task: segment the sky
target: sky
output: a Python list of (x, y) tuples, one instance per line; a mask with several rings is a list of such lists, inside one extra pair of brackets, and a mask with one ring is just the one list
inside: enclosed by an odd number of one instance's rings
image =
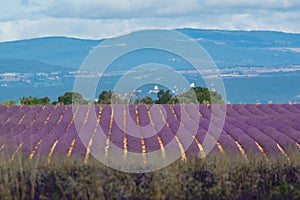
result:
[(110, 0), (43, 0), (0, 0), (0, 42), (49, 36), (63, 36), (90, 39), (98, 39), (112, 37), (139, 29), (150, 28), (166, 28), (170, 29), (187, 27), (191, 28), (212, 29), (237, 30), (272, 30), (296, 33), (300, 33), (300, 0), (254, 0), (250, 1), (234, 0)]

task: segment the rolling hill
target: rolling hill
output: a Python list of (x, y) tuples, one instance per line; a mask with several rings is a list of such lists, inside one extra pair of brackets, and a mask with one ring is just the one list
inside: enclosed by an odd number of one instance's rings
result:
[[(300, 64), (300, 34), (296, 34), (267, 31), (235, 31), (213, 30), (189, 29), (178, 29), (176, 30), (196, 40), (202, 45), (215, 61), (218, 67), (231, 67), (237, 65), (251, 65), (266, 66), (288, 64)], [(46, 37), (17, 41), (0, 43), (0, 59), (13, 59), (36, 60), (58, 66), (65, 66), (76, 69), (78, 68), (91, 49), (104, 40), (87, 40), (63, 37)]]

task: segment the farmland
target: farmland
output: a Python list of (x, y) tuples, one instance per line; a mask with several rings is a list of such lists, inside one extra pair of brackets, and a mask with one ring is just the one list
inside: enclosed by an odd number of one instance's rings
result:
[[(55, 106), (22, 106), (0, 107), (1, 140), (0, 149), (7, 152), (9, 158), (13, 160), (16, 154), (22, 153), (30, 159), (42, 155), (47, 156), (50, 162), (53, 154), (64, 155), (66, 160), (74, 155), (82, 155), (85, 160), (81, 162), (87, 162), (89, 155), (79, 136), (83, 134), (88, 138), (92, 140), (93, 133), (102, 131), (107, 141), (104, 147), (105, 155), (109, 155), (109, 143), (113, 143), (123, 151), (143, 153), (151, 151), (161, 151), (162, 160), (164, 155), (164, 148), (176, 135), (180, 127), (187, 133), (185, 137), (193, 137), (191, 145), (184, 151), (180, 141), (182, 138), (178, 137), (177, 147), (173, 149), (181, 155), (184, 161), (187, 156), (196, 156), (200, 154), (206, 154), (201, 146), (205, 137), (210, 125), (212, 114), (210, 106), (189, 104), (185, 105), (174, 104), (176, 105), (141, 105), (137, 106), (107, 105)], [(291, 150), (300, 150), (300, 105), (228, 105), (223, 129), (213, 150), (216, 152), (242, 155), (246, 160), (249, 153), (267, 158), (275, 154), (282, 154), (288, 159)], [(122, 121), (121, 127), (116, 121)], [(89, 146), (93, 148), (93, 140)], [(197, 127), (194, 132), (190, 129)], [(138, 132), (142, 133), (137, 136)]]
[[(81, 194), (75, 191), (70, 192), (83, 199), (88, 199), (93, 197), (83, 195), (103, 195), (107, 198), (113, 197), (139, 198), (143, 195), (159, 198), (185, 198), (184, 192), (180, 194), (175, 192), (167, 185), (175, 181), (182, 182), (182, 190), (187, 190), (187, 194), (210, 198), (238, 198), (249, 193), (255, 197), (291, 197), (283, 195), (300, 195), (292, 192), (299, 191), (299, 163), (298, 159), (300, 146), (300, 105), (277, 104), (261, 105), (244, 104), (238, 105), (225, 105), (220, 107), (220, 111), (226, 113), (220, 135), (216, 135), (215, 131), (222, 122), (222, 117), (219, 112), (213, 112), (213, 105), (192, 104), (156, 105), (93, 105), (55, 106), (0, 106), (0, 150), (1, 160), (0, 195), (5, 189), (4, 184), (12, 185), (15, 179), (20, 179), (19, 186), (18, 194), (34, 198), (47, 193), (47, 189), (38, 187), (40, 179), (51, 184), (51, 188), (57, 192), (58, 198), (70, 198), (69, 193), (66, 197), (56, 184), (66, 178), (74, 181), (89, 182), (85, 187), (92, 187), (93, 192), (86, 190)], [(97, 155), (106, 160), (120, 159), (125, 161), (130, 158), (131, 153), (137, 153), (141, 162), (145, 165), (151, 164), (150, 152), (157, 152), (159, 163), (171, 157), (178, 158), (176, 162), (165, 168), (151, 173), (128, 174), (105, 167), (97, 162)], [(114, 191), (108, 180), (114, 180), (118, 187), (125, 187), (126, 193)], [(209, 153), (204, 145), (206, 140), (212, 140), (215, 144)], [(249, 177), (249, 173), (258, 176), (257, 180)], [(11, 193), (15, 190), (15, 186), (9, 189)], [(92, 180), (84, 179), (85, 175)], [(93, 152), (99, 153), (94, 157)], [(101, 176), (96, 173), (102, 171)], [(34, 171), (34, 178), (30, 177)], [(263, 196), (268, 194), (276, 196)], [(243, 181), (239, 186), (238, 181)], [(257, 184), (257, 189), (252, 185)], [(120, 158), (117, 152), (121, 152)], [(158, 177), (164, 177), (163, 181)], [(41, 175), (45, 173), (46, 178)], [(259, 180), (263, 182), (254, 183)]]

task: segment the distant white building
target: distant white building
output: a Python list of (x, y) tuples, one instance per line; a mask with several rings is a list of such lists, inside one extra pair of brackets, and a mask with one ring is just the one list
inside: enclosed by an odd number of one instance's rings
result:
[(149, 90), (148, 94), (149, 93), (158, 93), (159, 91), (159, 89), (157, 85), (155, 85), (153, 90)]

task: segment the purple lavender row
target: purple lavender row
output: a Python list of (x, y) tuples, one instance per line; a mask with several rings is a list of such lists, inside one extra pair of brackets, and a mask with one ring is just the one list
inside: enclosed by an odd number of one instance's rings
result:
[(17, 106), (15, 105), (10, 107), (9, 106), (8, 111), (13, 112), (15, 112), (20, 109), (20, 106)]
[[(9, 119), (9, 121), (5, 124), (5, 128), (1, 130), (4, 131), (7, 133), (6, 138), (12, 137), (14, 135), (24, 131), (27, 127), (27, 125), (22, 123), (24, 122), (23, 121), (27, 119), (26, 116), (31, 113), (35, 115), (36, 113), (28, 108), (27, 109), (25, 109), (28, 110), (27, 114), (24, 110), (20, 109), (15, 112)], [(30, 118), (30, 116), (27, 117)]]
[(281, 127), (277, 129), (282, 133), (286, 135), (293, 140), (299, 144), (300, 144), (300, 132), (291, 127)]
[(33, 123), (36, 118), (37, 120), (37, 116), (38, 118), (40, 111), (43, 109), (34, 109), (35, 108), (40, 108), (38, 107), (32, 107), (34, 108), (28, 112), (26, 113), (25, 117), (22, 121), (21, 124), (26, 126), (27, 127), (32, 123)]
[(79, 107), (75, 117), (75, 122), (77, 127), (82, 127), (84, 122), (85, 122), (86, 116), (87, 118), (89, 108), (88, 105), (83, 105), (79, 106)]
[(200, 104), (199, 105), (199, 111), (204, 118), (209, 119), (211, 118), (211, 113), (207, 106), (208, 105)]
[(284, 115), (288, 115), (293, 114), (292, 112), (285, 108), (281, 105), (277, 104), (271, 104), (268, 106), (272, 109), (277, 113)]
[[(98, 128), (97, 119), (99, 114), (100, 108), (90, 106), (90, 107), (83, 105), (84, 106), (80, 106), (78, 111), (76, 115), (80, 113), (84, 116), (84, 118), (80, 117), (80, 123), (76, 122), (76, 119), (75, 121), (76, 125), (75, 127), (73, 123), (70, 128), (59, 140), (56, 153), (61, 151), (59, 150), (61, 149), (63, 150), (63, 154), (73, 157), (84, 156), (86, 153), (86, 149), (93, 134), (96, 128)], [(67, 147), (62, 147), (65, 146)]]
[(183, 105), (177, 104), (173, 106), (173, 109), (178, 120), (182, 120), (181, 114), (182, 116), (181, 110), (181, 106)]
[(282, 127), (292, 127), (297, 130), (300, 131), (300, 126), (299, 122), (296, 122), (300, 119), (298, 118), (291, 120), (291, 117), (289, 116), (287, 116), (283, 118), (279, 116), (273, 116), (275, 117), (263, 118), (260, 119), (261, 123), (268, 124), (266, 125), (272, 126), (277, 128)]
[[(25, 146), (23, 147), (28, 151), (30, 152), (41, 139), (42, 141), (38, 147), (37, 151), (35, 156), (44, 155), (48, 155), (51, 149), (56, 141), (57, 140), (59, 141), (62, 136), (67, 133), (66, 130), (68, 126), (68, 124), (66, 123), (61, 123), (57, 125), (56, 125), (52, 131), (50, 133), (49, 129), (48, 132), (46, 131), (39, 134), (35, 134), (30, 136), (30, 142), (27, 142)], [(77, 130), (73, 128), (75, 127), (73, 123), (72, 126), (68, 129), (71, 129), (72, 131), (71, 127), (75, 130)]]
[(240, 116), (240, 115), (234, 108), (233, 110), (233, 105), (229, 105), (228, 104), (227, 109), (226, 115), (233, 118), (239, 118)]
[(1, 114), (7, 110), (7, 107), (5, 106), (0, 106), (0, 114)]
[[(38, 130), (34, 131), (25, 131), (24, 136), (26, 133), (28, 138), (24, 140), (24, 144), (22, 148), (23, 152), (30, 154), (33, 150), (36, 147), (37, 143), (41, 141), (41, 143), (38, 147), (36, 156), (40, 154), (42, 154), (46, 155), (48, 149), (44, 146), (49, 146), (52, 141), (50, 138), (53, 136), (62, 135), (66, 129), (68, 125), (69, 124), (62, 120), (57, 125), (60, 115), (62, 115), (65, 108), (60, 106), (61, 107), (57, 107), (54, 111), (52, 106), (47, 106), (41, 111), (45, 115), (42, 117), (48, 119), (48, 115), (50, 117), (48, 121), (46, 121), (42, 124), (38, 122), (33, 126), (30, 127), (26, 130), (31, 130), (34, 126), (38, 127)], [(67, 115), (63, 115), (64, 118)], [(54, 137), (52, 138), (57, 138), (58, 137)]]
[(127, 113), (127, 116), (130, 116), (132, 120), (136, 123), (137, 122), (136, 119), (136, 110), (134, 105), (130, 104), (129, 106), (128, 104), (128, 109), (129, 113)]
[(245, 110), (246, 109), (250, 112), (254, 114), (256, 116), (268, 116), (266, 113), (259, 109), (258, 109), (256, 105), (250, 104), (246, 104), (245, 106)]
[[(122, 129), (114, 122), (113, 121), (112, 128), (110, 138), (110, 143), (116, 145), (116, 148), (123, 149), (124, 149), (124, 142), (123, 144), (124, 138), (124, 133)], [(140, 152), (139, 149), (141, 149), (141, 143), (140, 138), (137, 138), (136, 144), (130, 144), (134, 146), (131, 149), (129, 146), (129, 150), (134, 152), (136, 151)], [(126, 138), (129, 139), (131, 137), (129, 136)], [(105, 140), (106, 140), (106, 138), (102, 138)], [(131, 143), (133, 143), (132, 141)]]
[(60, 117), (63, 113), (64, 112), (64, 108), (62, 107), (58, 107), (54, 109), (51, 113), (51, 115), (46, 124), (47, 129), (48, 128), (51, 128), (56, 125), (56, 124)]
[(199, 121), (204, 120), (208, 121), (208, 120), (200, 116), (199, 112), (197, 108), (197, 105), (192, 104), (189, 104), (185, 105), (175, 105), (174, 108), (176, 114), (180, 116), (181, 120), (177, 119), (176, 119), (171, 122), (170, 123), (170, 127), (174, 135), (178, 136), (178, 138), (184, 150), (187, 157), (193, 157), (197, 156), (200, 152), (199, 146), (198, 145), (195, 139), (193, 138), (198, 132), (200, 130)]
[(241, 153), (238, 147), (233, 139), (234, 138), (229, 137), (228, 134), (223, 131), (218, 139), (218, 141), (224, 149), (227, 155), (228, 154), (239, 154)]
[[(170, 127), (173, 132), (174, 135), (178, 136), (178, 138), (184, 150), (187, 157), (196, 157), (199, 153), (199, 148), (196, 142), (193, 137), (193, 135), (197, 134), (193, 130), (197, 128), (192, 128), (190, 131), (189, 128), (191, 126), (185, 126), (181, 125), (179, 121), (172, 121), (174, 122), (170, 123)], [(187, 122), (193, 123), (193, 121), (191, 120), (187, 121), (187, 120), (184, 122), (189, 123)], [(192, 124), (193, 127), (197, 127), (197, 124)], [(179, 148), (178, 144), (177, 145)]]
[(149, 119), (147, 107), (144, 105), (140, 105), (139, 107), (138, 105), (137, 112), (138, 110), (138, 115), (140, 123), (140, 126), (143, 127), (150, 125), (150, 119)]
[(171, 109), (170, 105), (162, 105), (162, 108), (166, 111), (166, 115), (165, 117), (167, 121), (173, 121), (178, 119), (179, 120), (181, 119), (180, 104), (177, 104), (173, 106), (173, 110), (175, 111), (175, 116), (174, 113), (172, 111), (172, 107)]
[(296, 114), (300, 114), (300, 110), (295, 107), (295, 105), (285, 104), (284, 104), (281, 106), (285, 109), (290, 111), (291, 113)]
[(244, 123), (246, 123), (248, 125), (252, 127), (256, 127), (258, 129), (263, 132), (264, 130), (268, 124), (263, 122), (260, 118), (249, 118), (245, 120), (244, 119)]
[(142, 133), (142, 134), (145, 139), (143, 140), (145, 140), (145, 144), (147, 151), (147, 152), (160, 151), (161, 151), (161, 148), (158, 140), (158, 136), (153, 128), (149, 126), (149, 127), (146, 128), (148, 129), (144, 129)]
[(237, 112), (236, 108), (235, 110), (236, 106), (234, 105), (229, 105), (231, 106), (227, 106), (226, 115), (233, 118), (239, 119), (243, 119), (243, 120), (247, 118), (250, 118), (246, 115), (242, 115), (241, 113)]
[(217, 104), (213, 105), (209, 105), (209, 109), (211, 110), (211, 114), (212, 118), (210, 119), (214, 119), (221, 120), (225, 117), (223, 116), (226, 116), (227, 110), (226, 108), (227, 106), (223, 104)]
[[(192, 137), (196, 135), (198, 130), (200, 130), (201, 123), (197, 123), (200, 121), (203, 122), (203, 121), (207, 122), (209, 121), (205, 118), (201, 117), (200, 116), (198, 109), (198, 105), (190, 104), (185, 105), (181, 105), (177, 104), (173, 108), (177, 117), (177, 119), (173, 118), (170, 122), (170, 130), (171, 128), (173, 134), (177, 136), (184, 150), (187, 157), (194, 157), (198, 155), (200, 151), (199, 147), (196, 141), (196, 140)], [(179, 144), (178, 144), (171, 148), (175, 148), (178, 152), (178, 150), (182, 153), (179, 147)], [(206, 123), (205, 127), (209, 127), (207, 126), (210, 123)]]
[[(133, 105), (129, 105), (125, 107), (126, 117), (126, 135), (128, 151), (130, 152), (134, 152), (141, 153), (142, 151), (141, 135), (141, 131), (138, 125), (136, 115), (136, 111), (134, 106)], [(116, 129), (119, 131), (115, 135), (121, 140), (120, 138), (124, 138), (124, 134), (122, 130)], [(120, 144), (124, 144), (121, 142), (120, 140)]]
[(25, 113), (32, 109), (33, 107), (28, 105), (24, 105), (20, 107), (19, 110), (20, 111), (24, 113)]
[(256, 128), (253, 127), (248, 129), (244, 132), (249, 136), (252, 137), (263, 149), (266, 154), (269, 155), (275, 154), (279, 154), (281, 153), (278, 148), (276, 142), (269, 137), (267, 136)]
[(235, 128), (228, 132), (229, 136), (230, 135), (239, 143), (246, 152), (254, 155), (261, 155), (262, 157), (262, 152), (260, 152), (260, 151), (255, 143), (255, 140), (249, 136), (250, 135), (245, 134), (245, 132), (238, 128)]
[(26, 111), (23, 111), (20, 109), (16, 110), (15, 112), (9, 111), (4, 113), (4, 116), (8, 116), (4, 118), (6, 119), (6, 122), (9, 118), (8, 125), (12, 126), (18, 123), (21, 118), (26, 114)]
[(273, 127), (267, 127), (266, 129), (265, 127), (264, 133), (267, 135), (280, 145), (285, 151), (289, 151), (294, 150), (298, 148), (295, 142), (295, 141), (285, 134), (284, 134), (280, 132), (276, 129)]
[(65, 111), (61, 120), (61, 122), (63, 122), (69, 124), (72, 119), (73, 119), (74, 115), (73, 110), (71, 106), (67, 107)]
[(269, 107), (269, 105), (262, 104), (258, 104), (260, 105), (257, 105), (257, 108), (261, 110), (267, 114), (270, 115), (275, 116), (273, 115), (278, 115), (278, 113), (274, 111), (274, 110)]
[(110, 122), (111, 116), (112, 111), (111, 106), (105, 105), (103, 105), (102, 114), (100, 122), (100, 125), (105, 135), (108, 135), (109, 130), (110, 126)]
[[(75, 152), (79, 150), (74, 148), (75, 145), (76, 140), (80, 140), (80, 138), (78, 138), (78, 133), (76, 128), (74, 124), (72, 124), (68, 130), (61, 134), (62, 135), (58, 138), (58, 142), (55, 148), (53, 155), (55, 156), (59, 156), (64, 155), (62, 156), (67, 157), (70, 149), (71, 147), (72, 152), (70, 152), (70, 156)], [(50, 152), (51, 148), (50, 150), (48, 146), (47, 151)], [(51, 141), (53, 143), (54, 143), (56, 138)], [(70, 146), (73, 145), (74, 145), (74, 146)], [(73, 143), (74, 141), (74, 144)]]
[(299, 111), (300, 113), (300, 104), (295, 104), (292, 106), (295, 106)]
[(45, 122), (46, 121), (48, 116), (50, 115), (53, 110), (53, 107), (46, 107), (42, 110), (41, 110), (37, 118), (36, 119), (35, 124), (38, 124), (42, 126)]
[(196, 104), (185, 104), (187, 105), (183, 105), (186, 111), (190, 116), (193, 120), (198, 121), (199, 121), (200, 117), (200, 115)]
[[(227, 153), (240, 153), (240, 151), (237, 146), (234, 140), (227, 134), (223, 131), (220, 136), (219, 139), (220, 144), (225, 148)], [(231, 127), (226, 126), (227, 124), (225, 123), (225, 127), (224, 127), (227, 132), (231, 131), (234, 127), (231, 126)], [(193, 122), (186, 122), (185, 126), (188, 127), (192, 127), (196, 125), (191, 123)], [(208, 129), (209, 121), (206, 125), (205, 129), (207, 130)], [(199, 138), (200, 141), (203, 141), (203, 138)], [(212, 125), (213, 126), (215, 126), (213, 122)], [(198, 128), (198, 132), (199, 134), (199, 130)], [(217, 123), (218, 125), (218, 122)]]

